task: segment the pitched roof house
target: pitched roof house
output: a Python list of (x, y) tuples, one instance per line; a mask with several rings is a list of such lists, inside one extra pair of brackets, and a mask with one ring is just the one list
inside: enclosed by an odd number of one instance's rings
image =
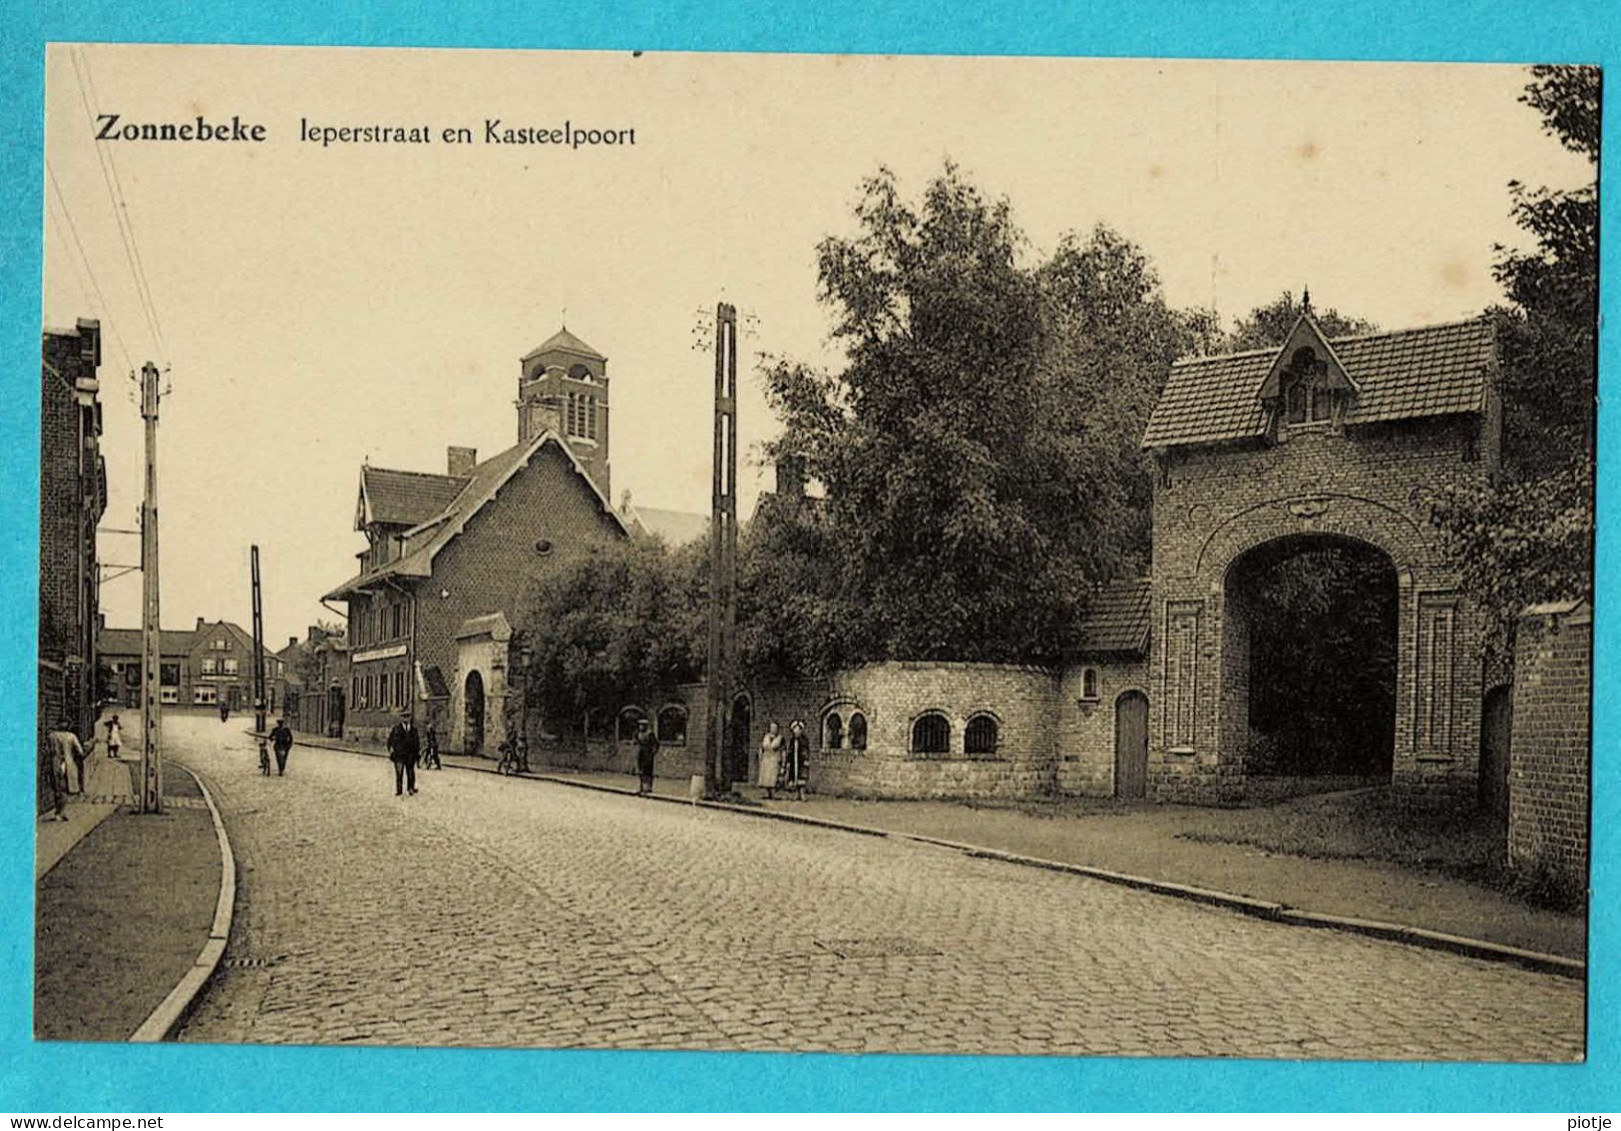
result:
[(444, 474), (368, 467), (360, 468), (354, 527), (368, 539), (354, 575), (326, 594), (326, 600), (347, 602), (350, 667), (344, 730), (353, 737), (380, 738), (407, 709), (440, 726), (454, 748), (478, 754), (492, 751), (504, 736), (512, 632), (526, 589), (538, 574), (593, 546), (629, 536), (631, 530), (608, 502), (608, 381), (605, 357), (564, 329), (520, 360), (517, 443), (481, 462), (473, 448), (449, 447)]

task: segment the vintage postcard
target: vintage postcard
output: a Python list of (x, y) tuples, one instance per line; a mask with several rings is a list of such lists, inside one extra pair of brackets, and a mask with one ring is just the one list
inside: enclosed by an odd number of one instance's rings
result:
[(1585, 1051), (1600, 72), (1573, 66), (279, 48), (53, 43), (46, 49), (35, 1030), (39, 1040), (1360, 1060), (1582, 1062)]

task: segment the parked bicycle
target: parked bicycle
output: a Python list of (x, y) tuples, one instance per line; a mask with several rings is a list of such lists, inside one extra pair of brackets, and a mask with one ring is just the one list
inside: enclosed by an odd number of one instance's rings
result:
[(527, 758), (527, 744), (522, 735), (509, 737), (500, 744), (499, 749), (501, 756), (497, 764), (497, 772), (508, 775), (525, 774), (531, 773)]

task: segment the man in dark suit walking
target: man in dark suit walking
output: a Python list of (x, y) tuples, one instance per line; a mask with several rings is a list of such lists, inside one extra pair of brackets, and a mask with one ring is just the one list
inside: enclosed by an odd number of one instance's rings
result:
[(420, 751), (420, 736), (414, 727), (411, 713), (403, 712), (399, 723), (392, 728), (388, 738), (389, 758), (394, 765), (397, 797), (403, 793), (416, 794), (415, 771)]
[(274, 752), (278, 776), (284, 776), (288, 755), (294, 740), (292, 732), (283, 719), (278, 719), (276, 725), (271, 731), (269, 735)]

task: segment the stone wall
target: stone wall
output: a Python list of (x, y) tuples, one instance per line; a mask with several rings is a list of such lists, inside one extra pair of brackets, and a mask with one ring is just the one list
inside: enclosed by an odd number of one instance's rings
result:
[(1512, 870), (1552, 894), (1573, 897), (1587, 890), (1591, 745), (1590, 725), (1592, 621), (1591, 607), (1584, 602), (1535, 606), (1520, 619), (1516, 636), (1509, 788), (1508, 858)]
[[(844, 796), (899, 798), (1009, 798), (1048, 796), (1057, 788), (1060, 717), (1066, 708), (1059, 675), (1045, 669), (978, 663), (886, 662), (843, 671), (827, 679), (767, 684), (742, 690), (751, 706), (751, 725), (746, 744), (749, 784), (757, 775), (759, 742), (769, 722), (776, 720), (785, 735), (794, 719), (803, 720), (811, 747), (809, 782), (813, 792)], [(688, 711), (685, 743), (662, 745), (657, 768), (662, 777), (702, 775), (706, 737), (706, 687), (689, 685), (635, 696), (630, 704), (653, 718), (665, 705), (678, 704)], [(613, 740), (613, 731), (583, 741), (576, 727), (571, 735), (530, 743), (547, 765), (629, 774), (634, 766), (634, 746)], [(1073, 729), (1067, 741), (1080, 766), (1112, 784), (1112, 698), (1099, 709), (1110, 718), (1107, 726)], [(950, 730), (949, 750), (943, 754), (913, 754), (912, 723), (931, 710), (946, 716)], [(968, 721), (983, 714), (995, 721), (996, 741), (992, 751), (970, 754), (964, 749)], [(858, 712), (867, 722), (866, 748), (852, 749), (848, 722)], [(1101, 694), (1117, 695), (1130, 679), (1106, 666)], [(825, 720), (831, 713), (839, 716), (840, 744), (831, 746)]]

